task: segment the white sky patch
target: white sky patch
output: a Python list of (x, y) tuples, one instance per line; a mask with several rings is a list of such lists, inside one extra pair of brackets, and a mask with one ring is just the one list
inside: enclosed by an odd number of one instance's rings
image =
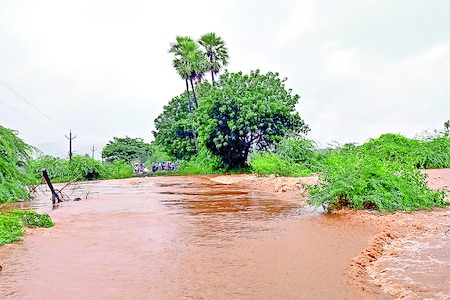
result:
[(340, 48), (335, 45), (331, 44), (326, 44), (322, 49), (323, 57), (324, 55), (325, 70), (336, 75), (343, 75), (354, 74), (359, 72), (359, 60), (357, 56), (357, 51), (354, 49), (348, 49)]
[(287, 18), (287, 19), (280, 27), (278, 31), (277, 41), (281, 46), (285, 46), (289, 43), (295, 41), (302, 35), (309, 31), (313, 25), (315, 21), (314, 1), (310, 0), (298, 0), (294, 7)]
[(443, 60), (448, 54), (448, 45), (444, 44), (439, 44), (433, 46), (427, 50), (423, 52), (413, 56), (405, 59), (404, 63), (406, 66), (413, 67), (424, 65), (433, 64), (437, 63)]
[(139, 137), (151, 142), (154, 121), (171, 98), (184, 92), (184, 83), (172, 67), (173, 56), (166, 52), (177, 35), (188, 35), (196, 39), (206, 32), (215, 32), (227, 42), (230, 55), (229, 70), (233, 72), (255, 70), (279, 72), (281, 78), (288, 77), (287, 86), (302, 97), (297, 106), (301, 116), (312, 129), (309, 136), (324, 145), (334, 140), (341, 143), (360, 142), (387, 132), (402, 133), (411, 137), (423, 129), (442, 128), (445, 121), (449, 119), (450, 71), (450, 5), (448, 0), (435, 0), (431, 3), (418, 0), (398, 0), (394, 6), (389, 0), (363, 2), (358, 0), (248, 1), (193, 1), (171, 0), (155, 2), (143, 0), (87, 0), (71, 1), (49, 0), (22, 0), (18, 1), (0, 1), (0, 77), (36, 106), (66, 128), (61, 128), (28, 107), (9, 91), (0, 85), (0, 100), (32, 117), (36, 121), (31, 121), (0, 103), (0, 125), (18, 130), (25, 140), (50, 155), (67, 156), (68, 140), (63, 136), (71, 130), (78, 136), (74, 143), (78, 154), (89, 153), (93, 143), (99, 150), (115, 136)]

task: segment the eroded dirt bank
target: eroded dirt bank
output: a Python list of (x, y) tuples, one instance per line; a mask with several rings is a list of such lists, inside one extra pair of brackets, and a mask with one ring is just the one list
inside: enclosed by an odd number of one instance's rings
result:
[[(57, 225), (51, 229), (38, 229), (30, 231), (23, 242), (0, 247), (0, 264), (4, 266), (0, 276), (0, 298), (15, 299), (234, 299), (311, 299), (315, 298), (340, 299), (388, 299), (405, 296), (411, 298), (429, 295), (436, 299), (444, 299), (449, 293), (447, 272), (449, 259), (448, 242), (441, 235), (448, 224), (448, 210), (410, 214), (381, 215), (377, 213), (344, 211), (326, 216), (310, 208), (303, 208), (306, 194), (302, 184), (316, 180), (312, 178), (304, 179), (257, 178), (247, 175), (217, 176), (141, 178), (80, 184), (78, 192), (84, 195), (89, 191), (89, 197), (78, 202), (65, 202), (49, 213)], [(416, 254), (418, 249), (424, 259), (429, 253), (437, 264), (442, 269), (430, 268), (416, 273), (412, 267), (404, 268), (403, 274), (422, 274), (415, 282), (401, 279), (394, 265), (409, 253)], [(42, 196), (36, 205), (41, 211), (45, 210), (48, 196)], [(436, 245), (438, 235), (441, 239), (440, 248), (422, 247), (427, 243)], [(418, 238), (414, 247), (409, 247), (411, 238)], [(427, 286), (418, 288), (416, 283), (421, 280)]]

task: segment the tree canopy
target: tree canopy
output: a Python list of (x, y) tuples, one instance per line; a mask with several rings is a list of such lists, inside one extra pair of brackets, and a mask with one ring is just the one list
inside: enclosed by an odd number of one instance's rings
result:
[(218, 73), (222, 68), (228, 64), (228, 50), (226, 46), (225, 41), (220, 37), (215, 34), (213, 32), (202, 35), (198, 41), (201, 46), (205, 49), (205, 53), (208, 63), (209, 61), (208, 69), (210, 70), (213, 84), (215, 80), (214, 75)]
[(109, 162), (111, 162), (117, 159), (122, 159), (128, 163), (132, 163), (134, 161), (145, 162), (151, 154), (151, 148), (150, 144), (143, 142), (143, 139), (139, 138), (131, 138), (127, 136), (123, 138), (114, 137), (112, 141), (109, 141), (102, 151), (102, 158)]
[(172, 156), (178, 159), (188, 159), (196, 153), (195, 136), (194, 130), (191, 121), (190, 121), (193, 115), (185, 104), (186, 102), (186, 94), (183, 93), (179, 96), (175, 97), (165, 106), (163, 111), (154, 121), (156, 130), (152, 132), (155, 138), (155, 143), (164, 147), (167, 152)]
[(216, 155), (220, 156), (228, 168), (238, 168), (244, 166), (250, 151), (257, 150), (266, 150), (288, 133), (304, 134), (310, 130), (295, 110), (295, 106), (300, 98), (298, 95), (291, 95), (292, 90), (287, 90), (278, 73), (270, 72), (263, 74), (257, 69), (246, 76), (242, 72), (222, 74), (215, 86), (205, 85), (201, 92), (203, 94), (197, 118), (199, 133), (199, 139)]
[[(207, 83), (199, 84), (197, 88), (201, 96), (198, 110), (190, 111), (184, 106), (187, 97), (183, 94), (172, 99), (164, 109), (163, 113), (155, 120), (155, 141), (166, 148), (168, 152), (178, 159), (188, 159), (196, 153), (194, 138), (196, 129), (200, 148), (207, 149), (220, 158), (228, 169), (244, 167), (250, 151), (269, 149), (276, 142), (288, 133), (299, 134), (305, 134), (309, 129), (294, 108), (300, 97), (292, 94), (291, 90), (286, 90), (284, 83), (276, 73), (261, 74), (258, 70), (245, 75), (241, 72), (237, 73), (223, 73), (214, 86)], [(188, 122), (192, 115), (195, 119), (194, 127)]]

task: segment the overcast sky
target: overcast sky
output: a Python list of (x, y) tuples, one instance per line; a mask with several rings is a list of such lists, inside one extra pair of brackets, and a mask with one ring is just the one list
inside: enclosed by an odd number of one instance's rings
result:
[(214, 32), (226, 41), (230, 56), (228, 70), (248, 72), (257, 69), (280, 72), (280, 77), (288, 77), (287, 86), (301, 96), (297, 109), (311, 129), (308, 136), (325, 147), (332, 141), (361, 143), (384, 133), (398, 133), (411, 137), (423, 130), (443, 128), (443, 123), (450, 118), (450, 0), (350, 0), (210, 1), (60, 0), (0, 0), (0, 79), (14, 89), (25, 101), (0, 83), (0, 125), (19, 131), (21, 138), (48, 154), (62, 157), (67, 156), (69, 129), (74, 133), (73, 150), (78, 154), (90, 153), (94, 144), (96, 158), (100, 158), (101, 148), (114, 137), (139, 137), (148, 142), (152, 141), (153, 122), (171, 98), (183, 92), (184, 83), (172, 68), (172, 55), (167, 52), (176, 35), (188, 35), (196, 39), (206, 32)]

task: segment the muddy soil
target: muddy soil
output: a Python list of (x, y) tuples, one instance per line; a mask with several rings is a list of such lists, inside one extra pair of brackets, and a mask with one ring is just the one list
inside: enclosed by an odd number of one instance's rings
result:
[[(342, 211), (334, 214), (324, 214), (318, 209), (305, 206), (307, 195), (304, 185), (314, 182), (318, 178), (259, 178), (249, 175), (207, 176), (139, 178), (77, 184), (70, 193), (70, 198), (81, 197), (81, 201), (64, 202), (52, 211), (48, 194), (40, 195), (35, 201), (20, 205), (49, 213), (56, 224), (54, 228), (29, 230), (24, 241), (0, 247), (0, 263), (3, 267), (0, 277), (0, 299), (281, 299), (393, 299), (397, 297), (445, 299), (450, 296), (449, 271), (450, 252), (448, 235), (450, 210), (446, 209), (408, 214), (402, 213), (383, 215), (373, 212)], [(430, 176), (430, 183), (442, 186), (450, 182), (450, 170), (441, 170)]]

